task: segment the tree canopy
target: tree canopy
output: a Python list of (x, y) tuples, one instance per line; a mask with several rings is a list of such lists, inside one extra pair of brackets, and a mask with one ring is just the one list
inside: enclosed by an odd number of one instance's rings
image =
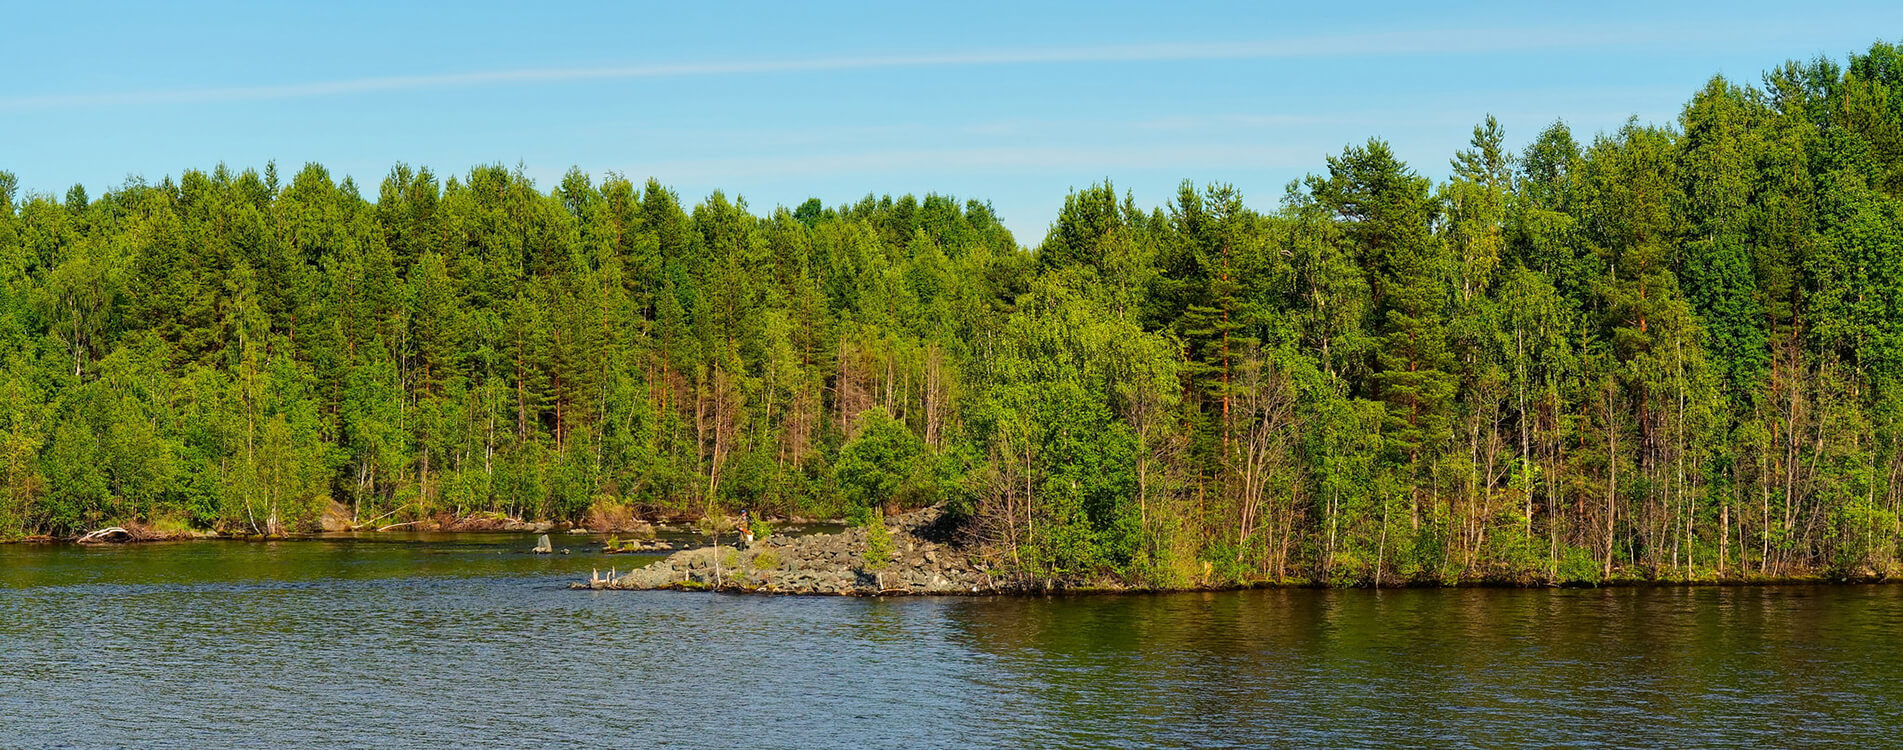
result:
[(1584, 139), (1554, 122), (1516, 154), (1489, 116), (1437, 185), (1376, 139), (1348, 146), (1264, 213), (1228, 185), (1184, 186), (1168, 205), (1146, 211), (1108, 182), (1075, 190), (1036, 249), (1023, 249), (985, 203), (929, 194), (757, 212), (720, 192), (690, 205), (662, 184), (571, 171), (551, 190), (494, 165), (451, 177), (397, 164), (371, 196), (313, 163), (291, 175), (221, 167), (89, 194), (24, 195), (0, 172), (0, 534), (69, 533), (129, 520), (255, 533), (307, 530), (327, 508), (391, 522), (486, 513), (573, 521), (595, 513), (872, 515), (945, 503), (1006, 574), (1052, 586), (1107, 581), (1169, 586), (1273, 580), (1353, 584), (1895, 574), (1903, 531), (1903, 53), (1882, 42), (1846, 61), (1787, 62), (1750, 86), (1714, 77), (1668, 126), (1636, 123)]

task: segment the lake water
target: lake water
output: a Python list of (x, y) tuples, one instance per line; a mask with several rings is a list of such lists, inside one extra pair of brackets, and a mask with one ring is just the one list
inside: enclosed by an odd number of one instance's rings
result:
[(580, 539), (556, 537), (576, 555), (526, 556), (533, 537), (501, 534), (245, 542), (196, 542), (117, 547), (0, 545), (0, 747), (947, 747), (1895, 747), (1903, 743), (1903, 586), (1851, 586), (1573, 590), (1289, 590), (1105, 597), (888, 599), (776, 598), (688, 593), (566, 591), (565, 583), (639, 560), (586, 553)]

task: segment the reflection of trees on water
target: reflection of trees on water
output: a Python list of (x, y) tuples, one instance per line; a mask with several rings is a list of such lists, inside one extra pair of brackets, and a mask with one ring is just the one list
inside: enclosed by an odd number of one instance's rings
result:
[(950, 611), (957, 639), (990, 666), (985, 685), (1005, 698), (999, 713), (1030, 718), (1014, 722), (1021, 744), (1216, 744), (1272, 735), (1263, 731), (1279, 727), (1287, 710), (1277, 704), (1294, 696), (1281, 686), (1292, 665), (1290, 654), (1313, 651), (1318, 635), (1313, 627), (1327, 598), (1308, 591), (1268, 591), (1231, 594), (1189, 594), (1033, 599), (973, 600)]
[[(1891, 649), (1865, 653), (1903, 613), (1903, 593), (1894, 589), (1800, 588), (1633, 588), (1598, 590), (1277, 590), (1225, 593), (966, 601), (947, 608), (953, 639), (985, 667), (976, 689), (991, 694), (1019, 744), (1387, 744), (1395, 742), (1505, 746), (1595, 742), (1660, 745), (1761, 743), (1802, 726), (1850, 740), (1864, 727), (1894, 726), (1903, 686), (1888, 678), (1903, 662)], [(1788, 716), (1789, 726), (1766, 727), (1764, 717)]]

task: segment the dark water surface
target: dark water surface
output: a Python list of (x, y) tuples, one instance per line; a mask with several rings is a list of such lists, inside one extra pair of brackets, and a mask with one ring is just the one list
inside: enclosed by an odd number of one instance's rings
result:
[(563, 539), (577, 555), (528, 556), (532, 536), (493, 534), (250, 543), (200, 542), (120, 547), (0, 546), (0, 747), (926, 747), (1896, 747), (1903, 744), (1903, 586), (1558, 590), (1272, 591), (1115, 597), (894, 599), (772, 598), (661, 592), (571, 592), (563, 584), (638, 559), (582, 553), (580, 539)]

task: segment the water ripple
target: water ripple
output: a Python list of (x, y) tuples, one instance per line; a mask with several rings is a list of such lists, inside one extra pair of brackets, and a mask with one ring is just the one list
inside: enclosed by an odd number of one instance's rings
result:
[(1112, 597), (893, 599), (768, 598), (657, 592), (568, 592), (560, 584), (619, 561), (577, 556), (559, 560), (508, 554), (522, 539), (415, 539), (407, 544), (327, 543), (169, 545), (102, 553), (57, 547), (0, 549), (0, 747), (464, 747), (689, 745), (769, 747), (1500, 747), (1818, 747), (1890, 745), (1903, 722), (1903, 660), (1891, 646), (1903, 606), (1897, 587), (1630, 589), (1599, 591), (1276, 591)]

